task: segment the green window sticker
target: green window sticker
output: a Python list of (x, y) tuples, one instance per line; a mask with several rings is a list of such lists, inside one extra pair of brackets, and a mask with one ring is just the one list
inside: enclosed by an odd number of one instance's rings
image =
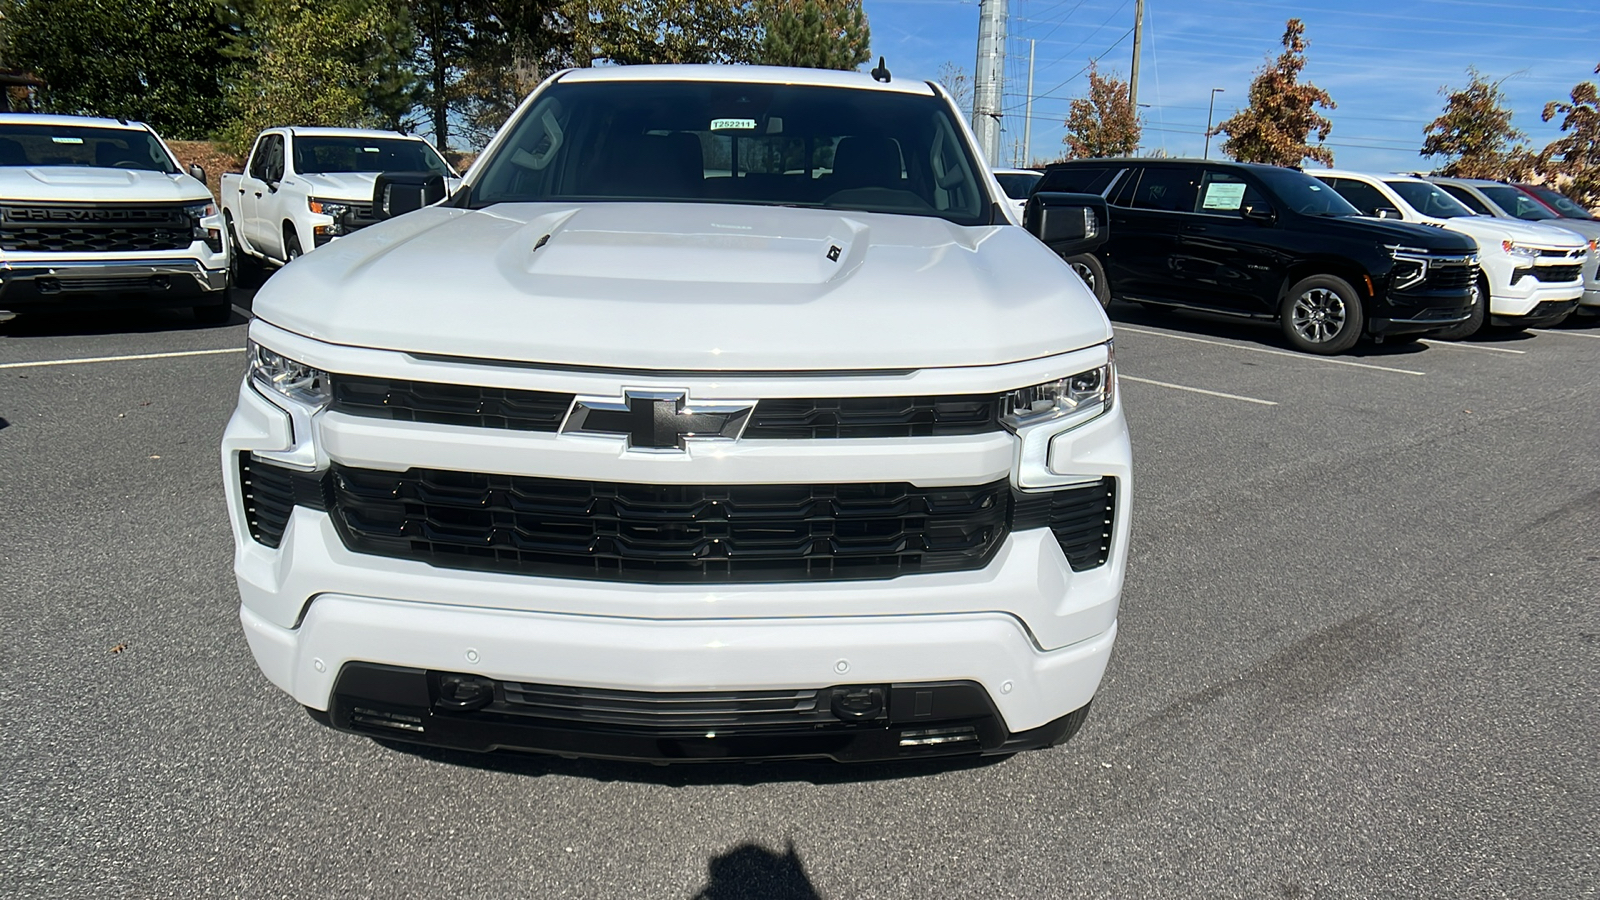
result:
[(1246, 187), (1244, 183), (1235, 183), (1213, 182), (1208, 185), (1202, 205), (1204, 210), (1217, 210), (1234, 211), (1240, 208)]
[(80, 137), (60, 136), (52, 136), (51, 141), (55, 143), (61, 144), (80, 145), (84, 143), (84, 139)]
[(744, 118), (720, 118), (711, 120), (710, 131), (729, 130), (754, 130), (757, 126), (756, 120)]

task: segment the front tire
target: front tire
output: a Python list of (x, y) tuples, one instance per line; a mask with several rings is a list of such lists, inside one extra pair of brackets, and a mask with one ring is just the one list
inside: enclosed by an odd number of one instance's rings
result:
[(1064, 258), (1066, 262), (1096, 297), (1103, 309), (1108, 307), (1111, 300), (1109, 286), (1103, 266), (1097, 258), (1091, 254), (1080, 254)]
[(1329, 275), (1317, 275), (1302, 280), (1292, 286), (1280, 303), (1279, 316), (1281, 330), (1290, 344), (1301, 351), (1322, 355), (1335, 355), (1351, 349), (1363, 334), (1364, 316), (1359, 297), (1351, 285), (1343, 279)]
[(1481, 277), (1472, 285), (1473, 304), (1471, 317), (1465, 322), (1429, 333), (1430, 337), (1442, 340), (1452, 341), (1463, 340), (1477, 333), (1483, 326), (1486, 320), (1489, 300), (1489, 293), (1487, 281)]
[(301, 246), (297, 235), (291, 232), (286, 234), (285, 239), (285, 265), (293, 262), (303, 254)]

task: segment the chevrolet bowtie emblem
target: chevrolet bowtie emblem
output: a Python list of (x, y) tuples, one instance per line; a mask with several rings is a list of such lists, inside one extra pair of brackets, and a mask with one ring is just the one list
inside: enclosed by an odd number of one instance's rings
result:
[(625, 438), (628, 448), (650, 450), (684, 450), (687, 440), (736, 440), (743, 430), (755, 405), (755, 401), (727, 401), (691, 402), (684, 391), (626, 391), (622, 398), (576, 396), (560, 430), (562, 434)]

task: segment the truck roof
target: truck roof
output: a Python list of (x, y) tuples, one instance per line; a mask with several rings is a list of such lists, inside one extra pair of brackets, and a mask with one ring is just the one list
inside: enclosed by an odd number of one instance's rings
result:
[(818, 69), (736, 65), (637, 65), (633, 66), (611, 66), (568, 70), (556, 77), (563, 83), (626, 81), (676, 81), (783, 84), (852, 88), (932, 96), (935, 91), (925, 82), (910, 78), (879, 82), (866, 73)]
[(1325, 169), (1310, 169), (1304, 170), (1307, 175), (1318, 176), (1360, 178), (1385, 182), (1416, 182), (1427, 183), (1425, 179), (1409, 173), (1385, 173), (1363, 172), (1332, 168)]
[(124, 121), (108, 118), (29, 113), (0, 113), (0, 124), (6, 124), (70, 126), (85, 126), (115, 129), (144, 131), (147, 127), (140, 121)]
[(418, 136), (392, 131), (369, 129), (334, 127), (319, 127), (285, 126), (279, 128), (265, 129), (263, 133), (273, 131), (287, 131), (297, 136), (312, 137), (351, 137), (405, 139), (424, 140)]

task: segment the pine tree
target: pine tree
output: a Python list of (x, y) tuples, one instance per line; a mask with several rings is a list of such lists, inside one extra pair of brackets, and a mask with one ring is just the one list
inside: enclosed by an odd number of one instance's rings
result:
[[(1234, 160), (1288, 166), (1298, 165), (1306, 158), (1332, 166), (1333, 152), (1323, 144), (1331, 130), (1331, 121), (1317, 112), (1317, 108), (1335, 109), (1336, 105), (1328, 92), (1310, 83), (1300, 83), (1299, 78), (1306, 64), (1304, 53), (1309, 44), (1304, 37), (1304, 25), (1299, 18), (1290, 18), (1281, 42), (1285, 50), (1274, 62), (1260, 69), (1249, 90), (1250, 105), (1217, 126), (1214, 133), (1229, 135), (1221, 147)], [(1308, 141), (1312, 133), (1316, 134), (1318, 143), (1312, 146)]]
[(758, 11), (764, 33), (757, 56), (757, 63), (768, 65), (847, 70), (854, 70), (869, 58), (870, 31), (860, 0), (763, 0)]

